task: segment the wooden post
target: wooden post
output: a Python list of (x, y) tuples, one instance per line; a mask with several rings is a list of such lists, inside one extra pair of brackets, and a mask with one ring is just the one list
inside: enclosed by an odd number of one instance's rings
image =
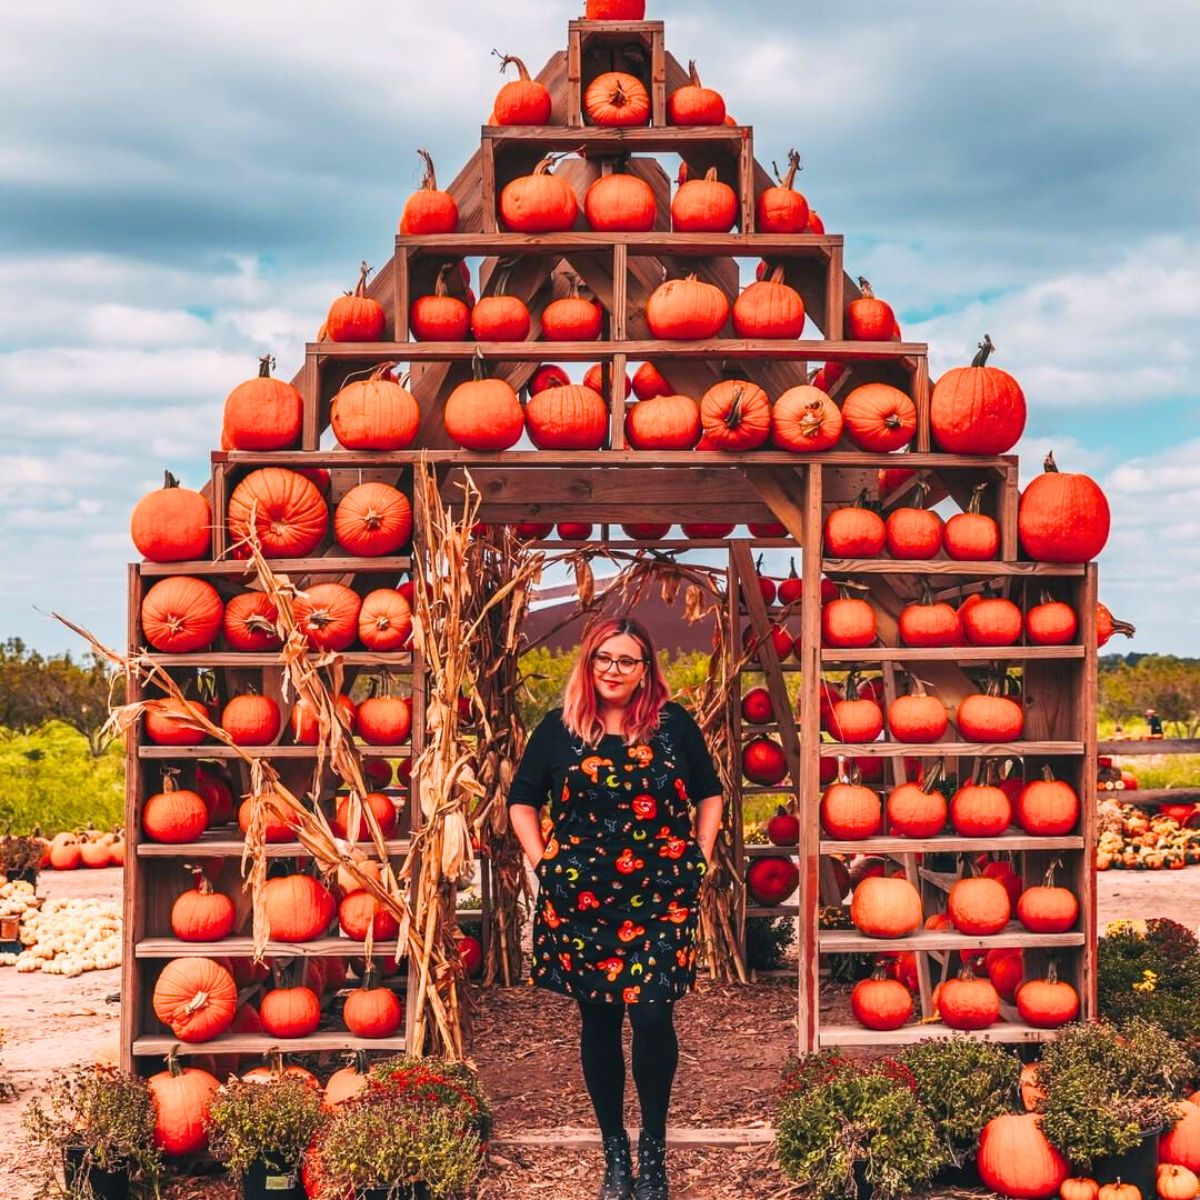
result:
[(410, 252), (406, 246), (398, 244), (394, 257), (393, 278), (394, 332), (393, 340), (397, 343), (403, 343), (409, 341), (409, 308)]
[[(136, 945), (144, 933), (145, 896), (138, 848), (141, 842), (141, 794), (142, 775), (138, 754), (142, 726), (140, 721), (126, 730), (124, 747), (125, 773), (124, 795), (125, 853), (123, 872), (121, 994), (119, 1047), (121, 1070), (134, 1072), (133, 1043), (140, 1033), (144, 1000), (140, 975), (144, 965), (136, 958)], [(143, 589), (139, 564), (127, 566), (127, 626), (126, 651), (132, 655), (140, 649), (140, 614)], [(141, 688), (131, 673), (127, 676), (125, 703), (135, 703), (141, 699)]]
[(321, 374), (317, 350), (311, 344), (307, 349), (299, 386), (303, 401), (301, 449), (308, 451), (318, 451), (321, 428)]
[(1079, 789), (1083, 840), (1082, 860), (1075, 875), (1083, 929), (1087, 935), (1083, 952), (1082, 979), (1079, 988), (1083, 1019), (1090, 1019), (1098, 1015), (1097, 904), (1096, 867), (1097, 837), (1097, 745), (1098, 653), (1096, 643), (1096, 611), (1098, 599), (1098, 570), (1096, 562), (1088, 563), (1085, 574), (1078, 589), (1081, 638), (1085, 654), (1077, 692), (1079, 699), (1078, 720), (1080, 724), (1078, 735), (1084, 744), (1084, 753), (1080, 762)]
[(480, 161), (481, 173), (481, 229), (484, 234), (496, 233), (498, 229), (495, 150), (495, 141), (489, 137), (483, 137), (481, 144), (481, 157)]
[(825, 315), (823, 332), (826, 339), (832, 341), (841, 341), (844, 336), (844, 276), (843, 247), (840, 243), (830, 248), (827, 264)]

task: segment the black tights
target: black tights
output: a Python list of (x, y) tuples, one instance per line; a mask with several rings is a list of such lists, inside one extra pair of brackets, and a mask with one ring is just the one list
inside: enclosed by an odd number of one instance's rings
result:
[(671, 1087), (678, 1061), (678, 1043), (673, 1021), (673, 1002), (626, 1004), (622, 1001), (603, 1003), (578, 1001), (582, 1020), (581, 1061), (585, 1080), (603, 1136), (618, 1133), (624, 1129), (625, 1064), (622, 1043), (623, 1018), (627, 1007), (632, 1029), (632, 1068), (642, 1114), (642, 1128), (654, 1136), (664, 1137)]

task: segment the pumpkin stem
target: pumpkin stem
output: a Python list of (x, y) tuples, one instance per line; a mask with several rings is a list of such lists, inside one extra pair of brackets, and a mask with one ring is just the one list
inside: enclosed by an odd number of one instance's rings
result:
[(799, 577), (796, 567), (794, 556), (790, 556), (789, 561), (790, 565), (789, 576), (790, 579), (798, 579)]
[(357, 297), (366, 298), (366, 283), (369, 276), (375, 268), (369, 266), (365, 260), (360, 261), (360, 276), (353, 294)]
[(1049, 887), (1055, 886), (1055, 879), (1056, 871), (1062, 868), (1062, 859), (1056, 858), (1048, 866), (1044, 879), (1044, 886)]
[(989, 335), (985, 333), (983, 340), (978, 345), (978, 352), (974, 357), (971, 363), (972, 367), (979, 368), (984, 367), (990, 354), (994, 352), (995, 348), (991, 340)]
[(164, 470), (164, 489), (169, 489), (176, 488), (180, 486), (178, 478), (173, 475), (169, 470)]
[(443, 298), (449, 295), (446, 281), (446, 275), (452, 265), (448, 262), (439, 267), (435, 282), (434, 293), (437, 297)]
[(169, 1073), (173, 1078), (177, 1078), (182, 1075), (183, 1069), (178, 1057), (179, 1046), (177, 1044), (171, 1046), (166, 1055), (166, 1066)]
[(688, 180), (688, 168), (686, 162), (681, 162), (677, 175), (676, 181), (678, 186), (682, 187)]
[(1043, 468), (1045, 473), (1054, 473), (1059, 471), (1052, 450), (1047, 452), (1044, 461)]
[(209, 993), (206, 991), (198, 991), (189, 1003), (185, 1006), (184, 1013), (190, 1015), (205, 1007), (209, 1001)]
[(493, 49), (491, 54), (500, 58), (500, 72), (502, 75), (509, 64), (516, 66), (520, 80), (526, 82), (531, 81), (531, 76), (525, 64), (519, 57), (512, 55), (501, 55), (498, 50)]
[(772, 160), (772, 168), (781, 187), (788, 190), (794, 190), (794, 182), (797, 171), (801, 169), (801, 159), (798, 151), (793, 148), (788, 151), (788, 170), (781, 175), (776, 162)]
[(1048, 764), (1044, 764), (1042, 768), (1042, 776), (1044, 781), (1049, 782), (1053, 782), (1055, 778), (1051, 766)]
[(692, 58), (688, 64), (689, 76), (691, 85), (698, 88), (702, 86), (698, 73), (696, 61)]
[(990, 484), (986, 481), (977, 484), (973, 487), (971, 497), (966, 512), (976, 515), (981, 514), (982, 499)]
[(920, 785), (921, 791), (926, 794), (932, 794), (943, 780), (944, 774), (944, 759), (940, 759), (934, 763), (924, 775)]
[(177, 779), (179, 772), (179, 768), (171, 767), (164, 767), (161, 772), (162, 780), (162, 791), (165, 793), (170, 793), (178, 790)]
[(437, 187), (436, 173), (433, 161), (429, 151), (425, 149), (418, 149), (417, 152), (424, 164), (424, 172), (419, 190), (436, 191)]
[(860, 275), (858, 278), (858, 282), (862, 299), (874, 299), (874, 294), (869, 282), (866, 278)]
[(925, 697), (928, 695), (925, 682), (910, 671), (909, 676), (911, 682), (910, 691), (910, 695), (918, 697)]
[(275, 359), (270, 354), (259, 357), (259, 378), (269, 378), (271, 370), (275, 367)]
[(472, 367), (473, 377), (476, 382), (481, 381), (486, 378), (484, 357), (481, 349), (477, 349), (472, 358)]

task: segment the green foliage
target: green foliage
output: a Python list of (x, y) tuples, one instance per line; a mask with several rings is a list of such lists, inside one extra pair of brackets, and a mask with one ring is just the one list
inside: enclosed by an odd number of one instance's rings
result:
[(264, 1083), (231, 1080), (214, 1097), (207, 1119), (212, 1153), (235, 1174), (244, 1174), (257, 1159), (279, 1172), (290, 1172), (299, 1162), (314, 1135), (326, 1119), (320, 1094), (302, 1079), (283, 1077)]
[(1098, 944), (1098, 1014), (1119, 1023), (1138, 1016), (1156, 1022), (1188, 1049), (1194, 1061), (1200, 1066), (1200, 944), (1189, 929), (1165, 917), (1140, 923), (1119, 922), (1112, 925)]
[(746, 919), (746, 950), (747, 966), (756, 970), (772, 970), (780, 966), (788, 949), (795, 941), (796, 923), (792, 917), (751, 917)]
[(892, 1060), (848, 1060), (835, 1053), (824, 1053), (789, 1062), (784, 1074), (783, 1097), (776, 1115), (776, 1157), (782, 1173), (801, 1184), (814, 1200), (857, 1197), (859, 1175), (872, 1186), (872, 1195), (880, 1200), (909, 1196), (932, 1177), (947, 1159), (929, 1117), (914, 1102), (911, 1076)]
[[(1126, 724), (1140, 722), (1146, 709), (1155, 708), (1164, 722), (1165, 732), (1184, 737), (1195, 737), (1200, 730), (1200, 660), (1166, 655), (1146, 655), (1132, 665), (1124, 661), (1100, 674), (1099, 681), (1100, 710), (1103, 717)], [(1127, 731), (1136, 735), (1137, 728)]]
[(339, 1200), (367, 1189), (423, 1182), (433, 1200), (462, 1196), (477, 1178), (483, 1162), (479, 1134), (460, 1110), (431, 1105), (394, 1089), (384, 1088), (366, 1092), (340, 1106), (319, 1136), (317, 1150), (319, 1158), (319, 1200)]
[(52, 722), (24, 735), (0, 728), (0, 828), (26, 834), (38, 826), (47, 835), (89, 826), (112, 827), (122, 822), (124, 765), (120, 746), (111, 744), (99, 758), (92, 755), (84, 736), (63, 723)]
[(932, 1121), (939, 1140), (950, 1160), (957, 1166), (975, 1155), (980, 1132), (989, 1120), (1012, 1110), (1021, 1064), (1009, 1050), (965, 1037), (923, 1041), (901, 1053), (900, 1060), (912, 1073), (921, 1105)]
[(156, 1189), (163, 1163), (153, 1141), (155, 1114), (153, 1101), (145, 1081), (112, 1068), (78, 1066), (69, 1071), (55, 1074), (24, 1112), (22, 1122), (35, 1154), (45, 1171), (42, 1194), (63, 1194), (55, 1179), (61, 1152), (67, 1146), (84, 1146), (84, 1173), (93, 1169), (113, 1172), (128, 1171), (131, 1179), (140, 1178)]
[(1164, 1128), (1177, 1118), (1176, 1101), (1183, 1097), (1194, 1068), (1185, 1049), (1156, 1024), (1136, 1017), (1119, 1027), (1103, 1020), (1064, 1027), (1058, 1038), (1045, 1046), (1037, 1081), (1047, 1094), (1041, 1106), (1043, 1134), (1068, 1158), (1077, 1170), (1086, 1170), (1097, 1157), (1124, 1153), (1135, 1146), (1144, 1134)]

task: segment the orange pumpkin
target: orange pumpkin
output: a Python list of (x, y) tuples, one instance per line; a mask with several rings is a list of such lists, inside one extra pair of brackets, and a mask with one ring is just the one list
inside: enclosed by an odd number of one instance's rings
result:
[(344, 650), (353, 643), (357, 635), (361, 601), (357, 593), (347, 586), (336, 582), (317, 583), (296, 595), (292, 609), (296, 627), (314, 649), (338, 651)]
[(226, 642), (231, 650), (250, 652), (265, 652), (278, 649), (282, 643), (276, 624), (278, 613), (274, 601), (265, 593), (258, 591), (248, 591), (232, 597), (225, 606), (222, 625)]
[[(599, 338), (602, 328), (604, 310), (597, 301), (588, 299), (579, 295), (579, 277), (573, 274), (568, 279), (568, 294), (553, 301), (547, 305), (542, 314), (542, 336), (549, 341), (591, 341)], [(530, 387), (530, 395), (536, 395), (547, 386), (566, 386), (571, 381), (560, 368), (561, 378), (556, 378), (554, 382), (540, 387)]]
[(639, 79), (625, 72), (609, 71), (598, 75), (583, 91), (583, 111), (592, 124), (603, 127), (633, 127), (647, 124), (650, 119), (651, 106), (649, 94)]
[(282, 468), (268, 467), (253, 471), (235, 487), (228, 501), (227, 516), (230, 539), (236, 544), (248, 540), (251, 521), (265, 557), (302, 558), (311, 553), (323, 540), (329, 524), (329, 512), (317, 486), (298, 472)]
[(292, 943), (307, 942), (319, 937), (326, 931), (335, 913), (334, 899), (320, 881), (307, 875), (278, 876), (268, 879), (262, 887), (260, 894), (270, 939), (274, 941)]
[(725, 123), (726, 112), (724, 100), (720, 93), (701, 84), (695, 61), (691, 60), (688, 65), (689, 73), (689, 83), (676, 89), (667, 99), (667, 114), (670, 125), (685, 126), (721, 125)]
[(452, 264), (444, 264), (436, 276), (433, 293), (419, 296), (412, 302), (409, 312), (409, 324), (414, 337), (423, 341), (462, 341), (466, 339), (470, 324), (470, 309), (465, 301), (451, 294), (447, 285), (446, 276)]
[(386, 322), (386, 315), (382, 303), (367, 295), (366, 287), (367, 279), (372, 270), (364, 260), (360, 265), (360, 275), (354, 291), (339, 297), (332, 302), (323, 328), (318, 334), (317, 341), (328, 340), (336, 342), (374, 342), (382, 339)]
[(770, 433), (770, 404), (765, 392), (754, 383), (744, 380), (725, 380), (711, 387), (701, 399), (700, 412), (704, 442), (712, 449), (726, 451), (743, 451), (756, 448), (766, 441)]
[(178, 654), (194, 652), (208, 647), (221, 629), (224, 607), (216, 588), (206, 580), (188, 576), (169, 576), (155, 583), (143, 597), (140, 613), (142, 634), (151, 647), (164, 653)]
[(206, 1118), (213, 1098), (220, 1085), (212, 1073), (197, 1067), (182, 1067), (173, 1050), (168, 1056), (166, 1069), (149, 1077), (147, 1084), (154, 1108), (155, 1117), (153, 1135), (154, 1145), (166, 1155), (174, 1157), (198, 1153), (207, 1146)]
[(959, 977), (948, 979), (939, 986), (937, 1008), (943, 1022), (951, 1028), (958, 1030), (975, 1030), (987, 1028), (998, 1020), (1000, 1015), (1000, 999), (993, 984), (988, 979), (976, 979), (967, 967)]
[(303, 398), (297, 389), (284, 381), (271, 378), (270, 371), (274, 360), (268, 355), (261, 357), (258, 377), (240, 384), (227, 395), (224, 408), (223, 429), (229, 440), (231, 450), (265, 451), (293, 448), (300, 438), (303, 418)]
[(994, 878), (976, 877), (960, 879), (951, 887), (947, 902), (947, 911), (956, 929), (963, 934), (974, 937), (991, 936), (1003, 930), (1011, 918), (1011, 904), (1006, 889)]
[(446, 432), (455, 443), (469, 450), (494, 452), (509, 449), (519, 441), (524, 429), (524, 411), (514, 389), (504, 380), (483, 378), (477, 361), (477, 378), (458, 385), (446, 401), (443, 417)]
[(962, 454), (997, 455), (1006, 453), (1017, 443), (1025, 427), (1026, 415), (1025, 398), (1018, 382), (1006, 372), (986, 363), (994, 347), (986, 334), (970, 366), (949, 369), (934, 385), (930, 403), (930, 427), (938, 446), (948, 452)]
[(822, 645), (831, 648), (864, 648), (873, 644), (877, 634), (875, 613), (868, 601), (855, 597), (841, 597), (824, 604), (821, 611)]
[(237, 746), (266, 746), (274, 743), (279, 735), (281, 724), (281, 717), (278, 705), (271, 697), (251, 694), (233, 697), (222, 710), (220, 724)]
[(1016, 991), (1016, 1002), (1018, 1013), (1025, 1022), (1037, 1028), (1057, 1028), (1073, 1020), (1078, 1016), (1080, 1005), (1078, 993), (1071, 984), (1057, 979), (1055, 967), (1052, 962), (1045, 980), (1027, 980)]
[(1018, 510), (1018, 530), (1022, 549), (1031, 560), (1061, 563), (1087, 562), (1096, 557), (1107, 543), (1111, 521), (1110, 509), (1103, 491), (1090, 477), (1077, 473), (1060, 472), (1050, 452), (1044, 461), (1044, 473), (1032, 480), (1021, 495)]
[(921, 899), (916, 889), (907, 879), (899, 877), (872, 876), (861, 880), (855, 887), (851, 903), (851, 919), (856, 928), (867, 936), (881, 938), (896, 938), (906, 936), (921, 927), (923, 917)]
[(369, 891), (362, 889), (350, 893), (344, 897), (339, 907), (339, 920), (342, 931), (350, 940), (364, 941), (370, 931), (375, 941), (385, 941), (398, 936), (399, 924), (394, 915)]
[(912, 995), (902, 982), (886, 977), (884, 967), (879, 965), (870, 978), (861, 980), (853, 988), (850, 999), (852, 1012), (859, 1023), (869, 1029), (887, 1031), (898, 1029), (908, 1021), (913, 1012), (914, 1004)]
[(526, 425), (531, 440), (538, 449), (597, 450), (603, 446), (608, 434), (608, 410), (603, 398), (589, 387), (576, 385), (546, 389), (531, 397), (526, 408)]
[(389, 369), (385, 366), (376, 370), (369, 379), (353, 381), (342, 388), (331, 400), (330, 422), (338, 442), (345, 448), (355, 450), (397, 450), (409, 448), (415, 440), (420, 426), (420, 410), (413, 395), (397, 381)]
[(531, 175), (515, 178), (502, 189), (499, 205), (502, 224), (508, 231), (520, 233), (540, 233), (563, 232), (572, 229), (578, 214), (578, 203), (571, 185), (549, 171), (556, 159), (548, 157), (538, 163)]
[(374, 745), (400, 745), (407, 739), (411, 731), (412, 719), (411, 701), (403, 697), (372, 697), (362, 702), (358, 709), (358, 731), (365, 741)]
[(840, 439), (843, 425), (842, 415), (836, 404), (823, 391), (808, 385), (800, 385), (789, 389), (780, 395), (771, 410), (771, 443), (780, 449), (797, 452), (817, 452), (833, 448)]
[(652, 336), (658, 339), (692, 341), (714, 338), (720, 331), (730, 316), (730, 306), (725, 294), (715, 285), (698, 280), (694, 274), (682, 279), (667, 280), (656, 288), (646, 303), (646, 320)]
[(869, 282), (859, 275), (860, 296), (848, 304), (846, 312), (846, 330), (848, 338), (853, 340), (884, 341), (890, 340), (897, 325), (894, 313), (890, 305), (875, 296)]
[[(347, 795), (339, 801), (334, 818), (333, 827), (338, 836), (353, 841), (365, 840), (370, 834), (366, 818), (361, 814), (351, 827), (351, 799)], [(395, 830), (397, 819), (396, 807), (390, 797), (381, 792), (368, 792), (361, 806), (369, 808), (385, 839)]]
[(897, 388), (881, 383), (867, 383), (856, 388), (845, 397), (842, 406), (843, 423), (847, 434), (857, 447), (870, 452), (888, 453), (906, 446), (916, 434), (916, 408), (911, 398)]
[(339, 546), (353, 556), (380, 557), (393, 554), (409, 544), (413, 529), (413, 514), (410, 500), (399, 489), (380, 481), (367, 481), (349, 490), (338, 503), (334, 516), (334, 536)]
[(788, 151), (788, 166), (786, 171), (779, 179), (778, 185), (769, 187), (759, 194), (756, 204), (756, 231), (762, 233), (808, 233), (809, 206), (805, 197), (794, 188), (795, 177), (800, 167), (800, 154), (793, 149)]
[(836, 782), (827, 789), (821, 799), (820, 816), (822, 826), (829, 837), (838, 840), (860, 840), (877, 835), (882, 830), (882, 816), (879, 796), (870, 788), (851, 782)]
[(210, 502), (199, 492), (180, 486), (178, 480), (168, 471), (164, 473), (164, 486), (143, 496), (134, 508), (130, 521), (131, 537), (139, 553), (147, 560), (153, 562), (175, 562), (208, 558), (211, 552), (212, 516)]
[(400, 592), (388, 588), (374, 589), (364, 597), (358, 616), (358, 638), (365, 648), (378, 652), (391, 652), (404, 649), (411, 636), (412, 614), (410, 604)]
[(732, 326), (736, 336), (748, 339), (792, 339), (801, 337), (805, 321), (804, 303), (797, 291), (784, 282), (784, 270), (781, 266), (776, 268), (769, 277), (751, 284), (737, 297), (732, 310)]
[(428, 150), (417, 150), (424, 164), (424, 174), (418, 191), (407, 199), (399, 224), (399, 232), (404, 235), (415, 236), (453, 233), (457, 231), (459, 214), (457, 204), (452, 195), (438, 189), (434, 164)]
[(1049, 1142), (1041, 1131), (1040, 1118), (1033, 1114), (1006, 1114), (990, 1120), (980, 1134), (977, 1163), (981, 1179), (986, 1186), (1004, 1196), (1022, 1200), (1054, 1196), (1071, 1171), (1068, 1162)]
[(185, 957), (170, 961), (158, 977), (152, 993), (152, 1005), (155, 1015), (181, 1042), (194, 1043), (209, 1041), (227, 1030), (231, 1025), (237, 1006), (237, 989), (231, 974), (225, 967), (209, 958)]
[(593, 181), (584, 197), (584, 210), (590, 229), (601, 232), (647, 232), (653, 230), (657, 219), (657, 204), (654, 191), (645, 180), (631, 174), (616, 172)]
[(1000, 548), (1000, 534), (998, 524), (992, 517), (981, 512), (982, 496), (988, 485), (982, 482), (973, 489), (967, 510), (953, 515), (947, 520), (943, 533), (943, 544), (948, 557), (957, 561), (989, 561), (996, 557)]
[(709, 232), (723, 233), (731, 231), (738, 218), (739, 208), (737, 195), (733, 188), (719, 179), (716, 166), (709, 168), (701, 179), (688, 179), (686, 163), (680, 167), (679, 186), (670, 206), (673, 231), (694, 233)]
[(653, 395), (631, 406), (626, 413), (625, 427), (627, 442), (635, 449), (691, 449), (699, 439), (702, 427), (700, 409), (695, 400), (687, 396), (668, 394)]
[(524, 62), (516, 56), (505, 55), (501, 57), (501, 74), (510, 63), (517, 68), (518, 80), (506, 82), (498, 92), (493, 105), (493, 124), (500, 126), (538, 126), (549, 124), (552, 110), (552, 99), (548, 89), (541, 82), (533, 80)]

